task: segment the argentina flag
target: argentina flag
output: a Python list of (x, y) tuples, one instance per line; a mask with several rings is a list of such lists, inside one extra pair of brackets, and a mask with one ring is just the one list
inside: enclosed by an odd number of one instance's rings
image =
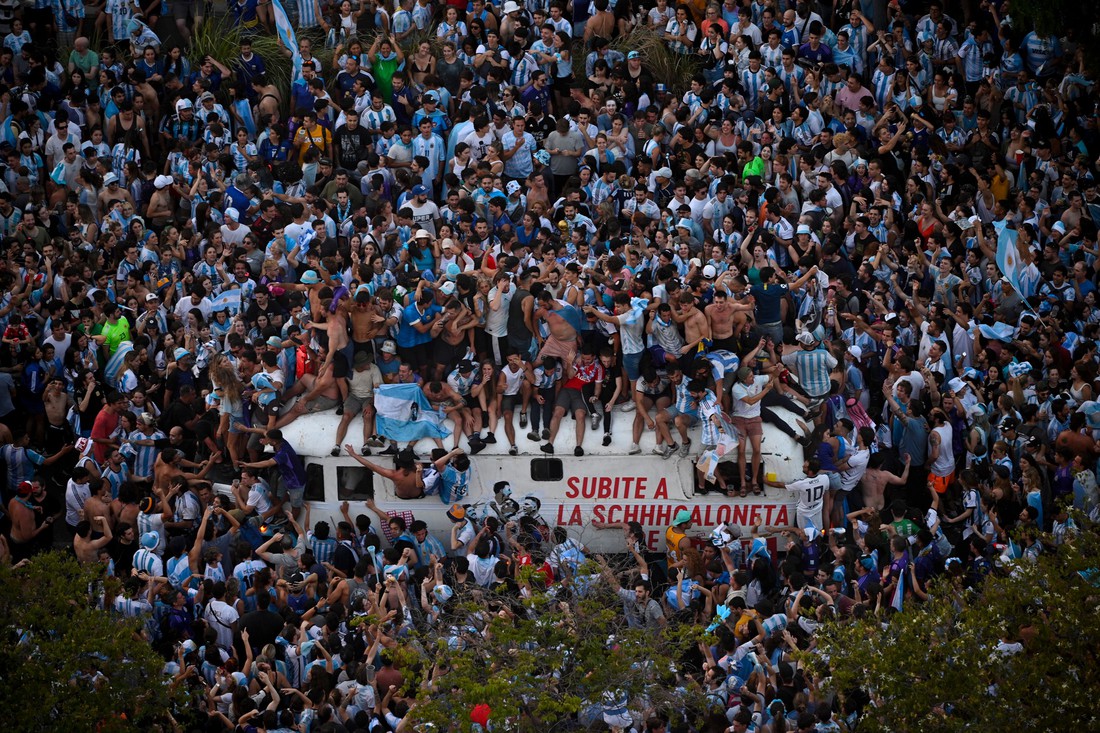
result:
[(237, 289), (228, 289), (211, 299), (211, 310), (214, 312), (225, 310), (232, 314), (236, 314), (241, 309), (241, 290)]
[(1018, 293), (1024, 294), (1021, 282), (1021, 274), (1024, 264), (1020, 260), (1017, 244), (1018, 234), (1016, 230), (1005, 227), (999, 231), (996, 255), (997, 265), (1006, 279)]
[(379, 386), (376, 391), (374, 401), (377, 417), (378, 432), (383, 436), (398, 442), (414, 441), (424, 438), (442, 438), (451, 434), (443, 424), (443, 414), (433, 409), (419, 386), (415, 384), (391, 384)]

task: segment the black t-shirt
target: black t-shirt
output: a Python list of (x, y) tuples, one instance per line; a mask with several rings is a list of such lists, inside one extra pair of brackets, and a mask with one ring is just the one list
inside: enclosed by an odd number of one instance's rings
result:
[(335, 134), (335, 147), (340, 165), (351, 168), (365, 158), (371, 142), (371, 138), (361, 123), (355, 130), (351, 130), (345, 125), (338, 129)]
[(160, 423), (162, 430), (166, 433), (176, 426), (184, 427), (188, 423), (196, 416), (195, 408), (193, 403), (189, 404), (177, 399), (173, 399), (171, 403), (166, 406), (162, 414)]

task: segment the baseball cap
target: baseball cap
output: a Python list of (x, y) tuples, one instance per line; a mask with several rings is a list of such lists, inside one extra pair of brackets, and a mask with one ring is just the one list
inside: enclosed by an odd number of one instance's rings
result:
[(273, 348), (282, 348), (282, 339), (278, 336), (273, 335), (268, 337), (266, 341), (267, 346)]
[(162, 189), (172, 184), (173, 180), (172, 176), (164, 175), (157, 175), (154, 181), (154, 187), (158, 189)]
[(628, 60), (633, 59), (640, 58), (640, 54), (639, 52), (635, 50), (636, 51), (631, 51), (627, 54), (627, 58)]
[(691, 521), (691, 513), (685, 509), (680, 509), (674, 517), (672, 524), (677, 525), (688, 523)]
[(118, 183), (118, 179), (117, 175), (112, 172), (106, 173), (103, 178), (103, 182), (105, 186)]
[(428, 195), (429, 191), (427, 187), (422, 184), (417, 184), (412, 188), (411, 192), (413, 196), (422, 195)]
[(1000, 430), (1004, 431), (1009, 430), (1016, 430), (1019, 426), (1019, 419), (1012, 417), (1007, 417), (1002, 419), (998, 426)]
[(817, 339), (814, 334), (808, 331), (804, 331), (799, 333), (796, 339), (801, 345), (810, 346), (817, 344)]
[(437, 103), (439, 100), (439, 95), (434, 91), (427, 91), (423, 96), (424, 102), (430, 102)]
[(970, 386), (959, 377), (955, 377), (948, 381), (948, 388), (954, 392), (959, 392), (967, 388)]
[(24, 497), (28, 496), (32, 493), (33, 489), (33, 484), (29, 481), (21, 481), (18, 486), (17, 492), (20, 497)]
[(717, 275), (716, 268), (712, 265), (708, 264), (703, 267), (702, 272), (702, 276), (706, 279), (714, 279)]
[(390, 354), (393, 355), (397, 353), (397, 346), (394, 340), (386, 340), (383, 344), (381, 348), (382, 353)]
[(812, 234), (812, 230), (810, 226), (806, 224), (799, 224), (796, 230), (796, 234), (802, 235), (803, 234), (809, 235)]
[(181, 98), (176, 102), (175, 107), (177, 113), (189, 109), (193, 109), (193, 105), (191, 101), (185, 98)]
[(212, 101), (215, 99), (214, 94), (208, 91), (206, 91), (199, 95), (198, 100), (199, 102)]
[(668, 167), (662, 167), (655, 172), (655, 176), (670, 179), (672, 178), (672, 170)]
[(448, 281), (443, 283), (440, 287), (440, 292), (444, 295), (449, 297), (453, 295), (456, 289), (455, 283), (451, 281)]
[(153, 549), (159, 544), (160, 536), (158, 532), (154, 531), (148, 531), (150, 532), (143, 533), (140, 538), (140, 543), (143, 548), (148, 549)]
[(414, 239), (420, 239), (424, 238), (428, 239), (432, 239), (432, 235), (428, 231), (423, 229), (418, 229), (414, 235)]
[(225, 209), (224, 215), (226, 219), (231, 221), (238, 222), (240, 215), (238, 210), (232, 207)]
[(302, 276), (300, 281), (304, 284), (316, 284), (320, 282), (320, 278), (317, 272), (312, 270), (307, 270)]
[(473, 371), (475, 367), (475, 365), (473, 361), (466, 359), (462, 359), (459, 363), (457, 367), (458, 371), (463, 373)]
[(847, 352), (848, 354), (852, 355), (855, 360), (859, 361), (862, 357), (862, 351), (861, 347), (853, 345), (853, 346), (848, 347)]
[(455, 522), (463, 520), (466, 516), (466, 512), (465, 508), (458, 504), (453, 504), (447, 513), (448, 518)]

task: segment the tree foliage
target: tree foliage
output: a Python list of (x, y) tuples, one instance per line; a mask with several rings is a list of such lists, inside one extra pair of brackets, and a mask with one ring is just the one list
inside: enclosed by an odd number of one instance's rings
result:
[(11, 731), (112, 731), (149, 730), (147, 723), (164, 715), (171, 698), (166, 687), (159, 684), (164, 665), (141, 635), (141, 620), (120, 618), (96, 609), (89, 598), (89, 589), (97, 586), (96, 570), (81, 565), (69, 555), (55, 552), (36, 557), (21, 567), (0, 566), (0, 623), (4, 636), (0, 648), (0, 704)]
[[(1015, 561), (1010, 570), (987, 577), (980, 592), (965, 590), (947, 578), (933, 585), (927, 603), (907, 603), (903, 611), (885, 620), (870, 617), (857, 623), (823, 628), (818, 635), (818, 649), (808, 660), (843, 698), (862, 688), (872, 699), (860, 731), (1063, 730), (1099, 730), (1100, 720), (1095, 701), (1100, 688), (1100, 622), (1100, 574), (1100, 538), (1094, 525), (1056, 552), (1042, 553), (1037, 562)], [(1023, 643), (1023, 651), (1015, 654), (998, 651), (1000, 644)]]
[[(578, 729), (601, 717), (605, 699), (629, 699), (631, 711), (681, 709), (700, 693), (679, 687), (670, 669), (702, 635), (701, 627), (671, 624), (658, 632), (628, 628), (618, 598), (599, 580), (582, 598), (569, 602), (541, 592), (526, 602), (518, 614), (504, 609), (490, 619), (476, 619), (478, 606), (458, 607), (451, 620), (404, 649), (414, 666), (419, 658), (437, 666), (430, 689), (422, 689), (411, 713), (420, 730), (429, 730), (423, 724), (433, 724), (437, 730), (448, 730), (455, 723), (470, 731), (470, 712), (478, 703), (490, 705), (494, 730), (539, 730), (547, 733)], [(413, 685), (434, 672), (425, 666)]]

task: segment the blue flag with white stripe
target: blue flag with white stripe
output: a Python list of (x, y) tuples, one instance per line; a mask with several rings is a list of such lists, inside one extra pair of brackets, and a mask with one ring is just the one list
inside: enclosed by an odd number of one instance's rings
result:
[(419, 386), (415, 384), (391, 384), (380, 386), (376, 389), (374, 403), (377, 415), (377, 427), (380, 435), (399, 442), (414, 441), (424, 438), (445, 438), (451, 433), (443, 424), (444, 417), (442, 413), (433, 409)]

